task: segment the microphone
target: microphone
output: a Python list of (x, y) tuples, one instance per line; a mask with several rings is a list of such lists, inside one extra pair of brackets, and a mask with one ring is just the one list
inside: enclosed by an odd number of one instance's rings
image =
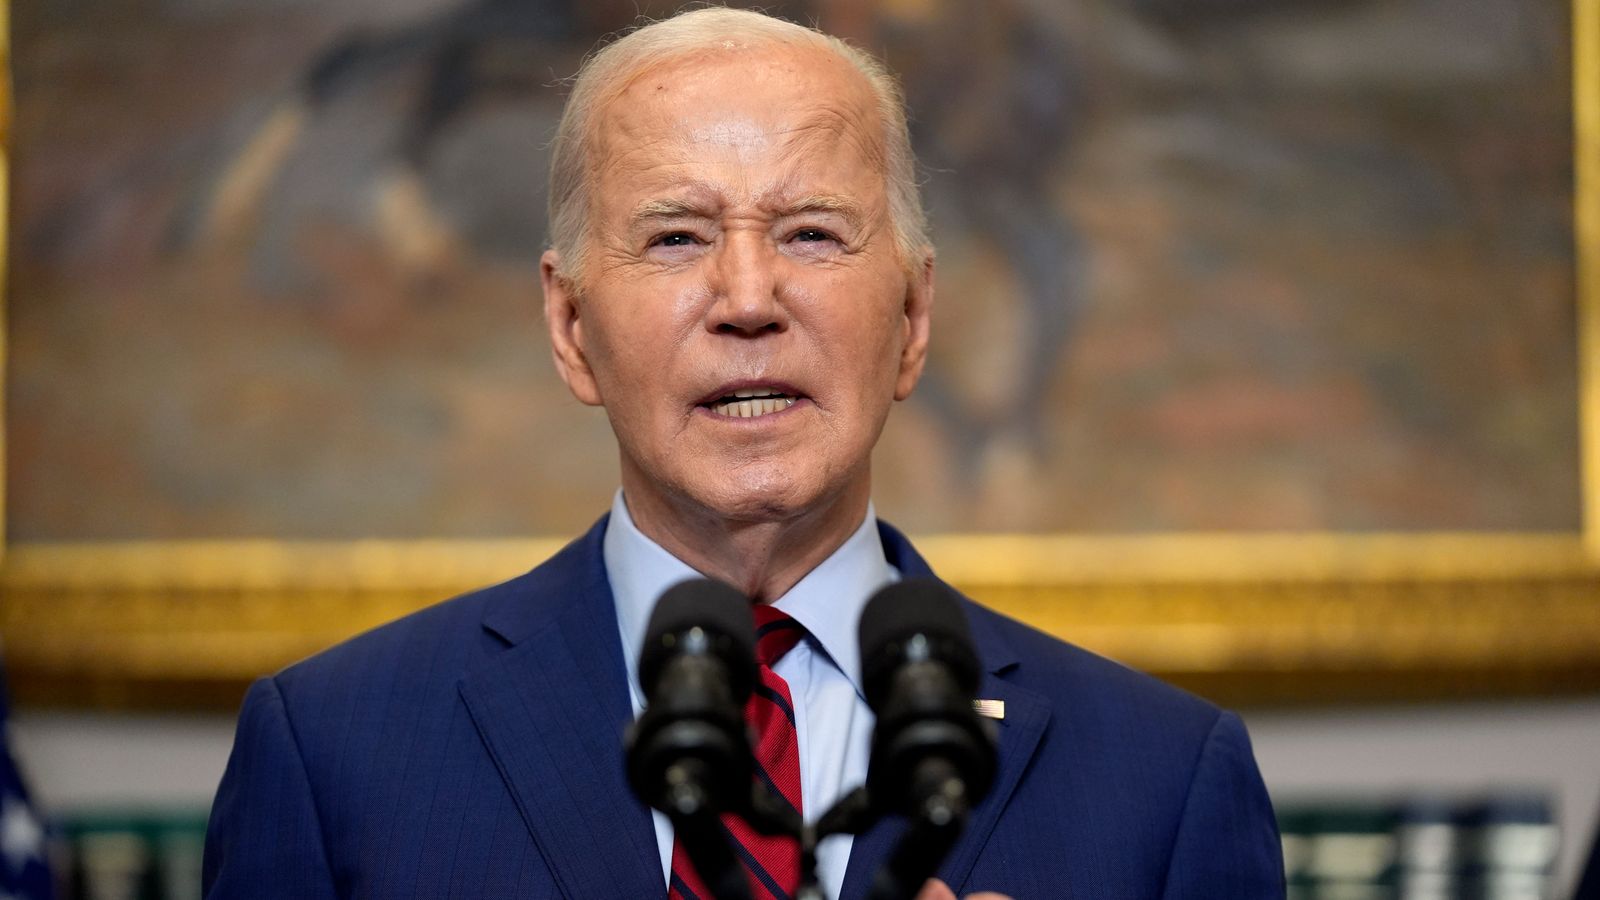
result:
[(724, 811), (742, 811), (750, 805), (754, 764), (742, 712), (757, 676), (750, 602), (733, 587), (707, 579), (695, 579), (671, 587), (659, 599), (649, 621), (637, 669), (646, 701), (645, 711), (629, 729), (624, 740), (627, 774), (634, 792), (650, 806), (671, 816), (678, 839), (716, 898), (749, 898), (748, 884), (718, 818)]
[(876, 717), (866, 788), (875, 806), (907, 816), (912, 826), (872, 885), (872, 898), (910, 898), (933, 873), (964, 827), (968, 812), (990, 789), (997, 765), (993, 725), (977, 715), (973, 705), (981, 669), (959, 600), (949, 588), (934, 579), (909, 579), (884, 587), (868, 602), (858, 625), (866, 698)]

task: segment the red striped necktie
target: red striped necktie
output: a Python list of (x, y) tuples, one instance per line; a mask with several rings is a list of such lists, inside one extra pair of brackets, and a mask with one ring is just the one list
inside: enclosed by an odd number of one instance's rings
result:
[[(745, 717), (755, 736), (755, 773), (798, 813), (803, 811), (798, 744), (792, 700), (787, 683), (770, 668), (804, 636), (804, 627), (787, 615), (765, 603), (753, 606), (759, 678), (745, 709)], [(737, 856), (744, 865), (754, 900), (790, 900), (799, 886), (800, 867), (799, 843), (792, 838), (759, 834), (734, 814), (723, 814), (722, 819)], [(674, 844), (668, 900), (713, 900), (695, 871), (680, 841)]]

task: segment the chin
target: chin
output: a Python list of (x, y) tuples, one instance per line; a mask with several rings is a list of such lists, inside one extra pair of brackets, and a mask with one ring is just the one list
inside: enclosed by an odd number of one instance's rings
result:
[(719, 490), (707, 505), (724, 520), (757, 523), (785, 521), (799, 517), (817, 505), (815, 501), (809, 500), (807, 493), (786, 489), (763, 488), (740, 490)]
[(725, 520), (748, 522), (773, 522), (794, 519), (820, 506), (830, 494), (815, 480), (780, 471), (759, 471), (753, 467), (739, 472), (733, 479), (718, 479), (714, 483), (701, 485), (702, 490), (693, 492), (701, 504)]

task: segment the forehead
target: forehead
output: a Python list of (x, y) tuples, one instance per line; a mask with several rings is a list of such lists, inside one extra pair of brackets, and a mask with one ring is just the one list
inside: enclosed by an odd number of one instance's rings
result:
[[(755, 190), (759, 181), (776, 181), (883, 182), (884, 131), (874, 95), (864, 76), (839, 56), (821, 48), (774, 46), (716, 49), (655, 64), (635, 73), (620, 91), (599, 109), (593, 134), (593, 174), (598, 194), (651, 192), (719, 176), (738, 180), (741, 186)], [(794, 184), (797, 191), (819, 186)]]

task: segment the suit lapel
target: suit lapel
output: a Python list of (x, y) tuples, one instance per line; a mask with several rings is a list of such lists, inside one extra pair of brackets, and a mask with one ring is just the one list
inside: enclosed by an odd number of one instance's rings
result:
[[(988, 617), (973, 606), (967, 610), (973, 638), (985, 671), (979, 690), (979, 697), (1005, 701), (1005, 717), (998, 724), (998, 762), (996, 779), (987, 796), (974, 811), (964, 831), (939, 870), (940, 876), (960, 894), (964, 883), (1034, 753), (1049, 720), (1049, 704), (1041, 695), (1006, 681), (1003, 676), (1019, 664), (1013, 649), (993, 628)], [(851, 850), (841, 897), (864, 897), (875, 872), (892, 851), (906, 827), (903, 819), (881, 821), (876, 827), (856, 837)], [(906, 577), (934, 577), (930, 568), (898, 531), (880, 521), (880, 534), (888, 561)]]
[(995, 781), (986, 797), (973, 812), (964, 831), (940, 868), (940, 877), (961, 894), (963, 885), (1035, 751), (1049, 718), (1048, 702), (1039, 695), (988, 674), (980, 685), (980, 697), (1005, 701), (1005, 719), (998, 722), (998, 767)]
[(621, 734), (632, 718), (616, 616), (599, 546), (607, 520), (603, 519), (587, 534), (529, 575), (528, 589), (485, 612), (484, 627), (510, 645), (471, 672), (459, 685), (460, 694), (541, 853), (566, 897), (662, 897), (664, 889), (651, 817), (627, 785), (621, 750)]

